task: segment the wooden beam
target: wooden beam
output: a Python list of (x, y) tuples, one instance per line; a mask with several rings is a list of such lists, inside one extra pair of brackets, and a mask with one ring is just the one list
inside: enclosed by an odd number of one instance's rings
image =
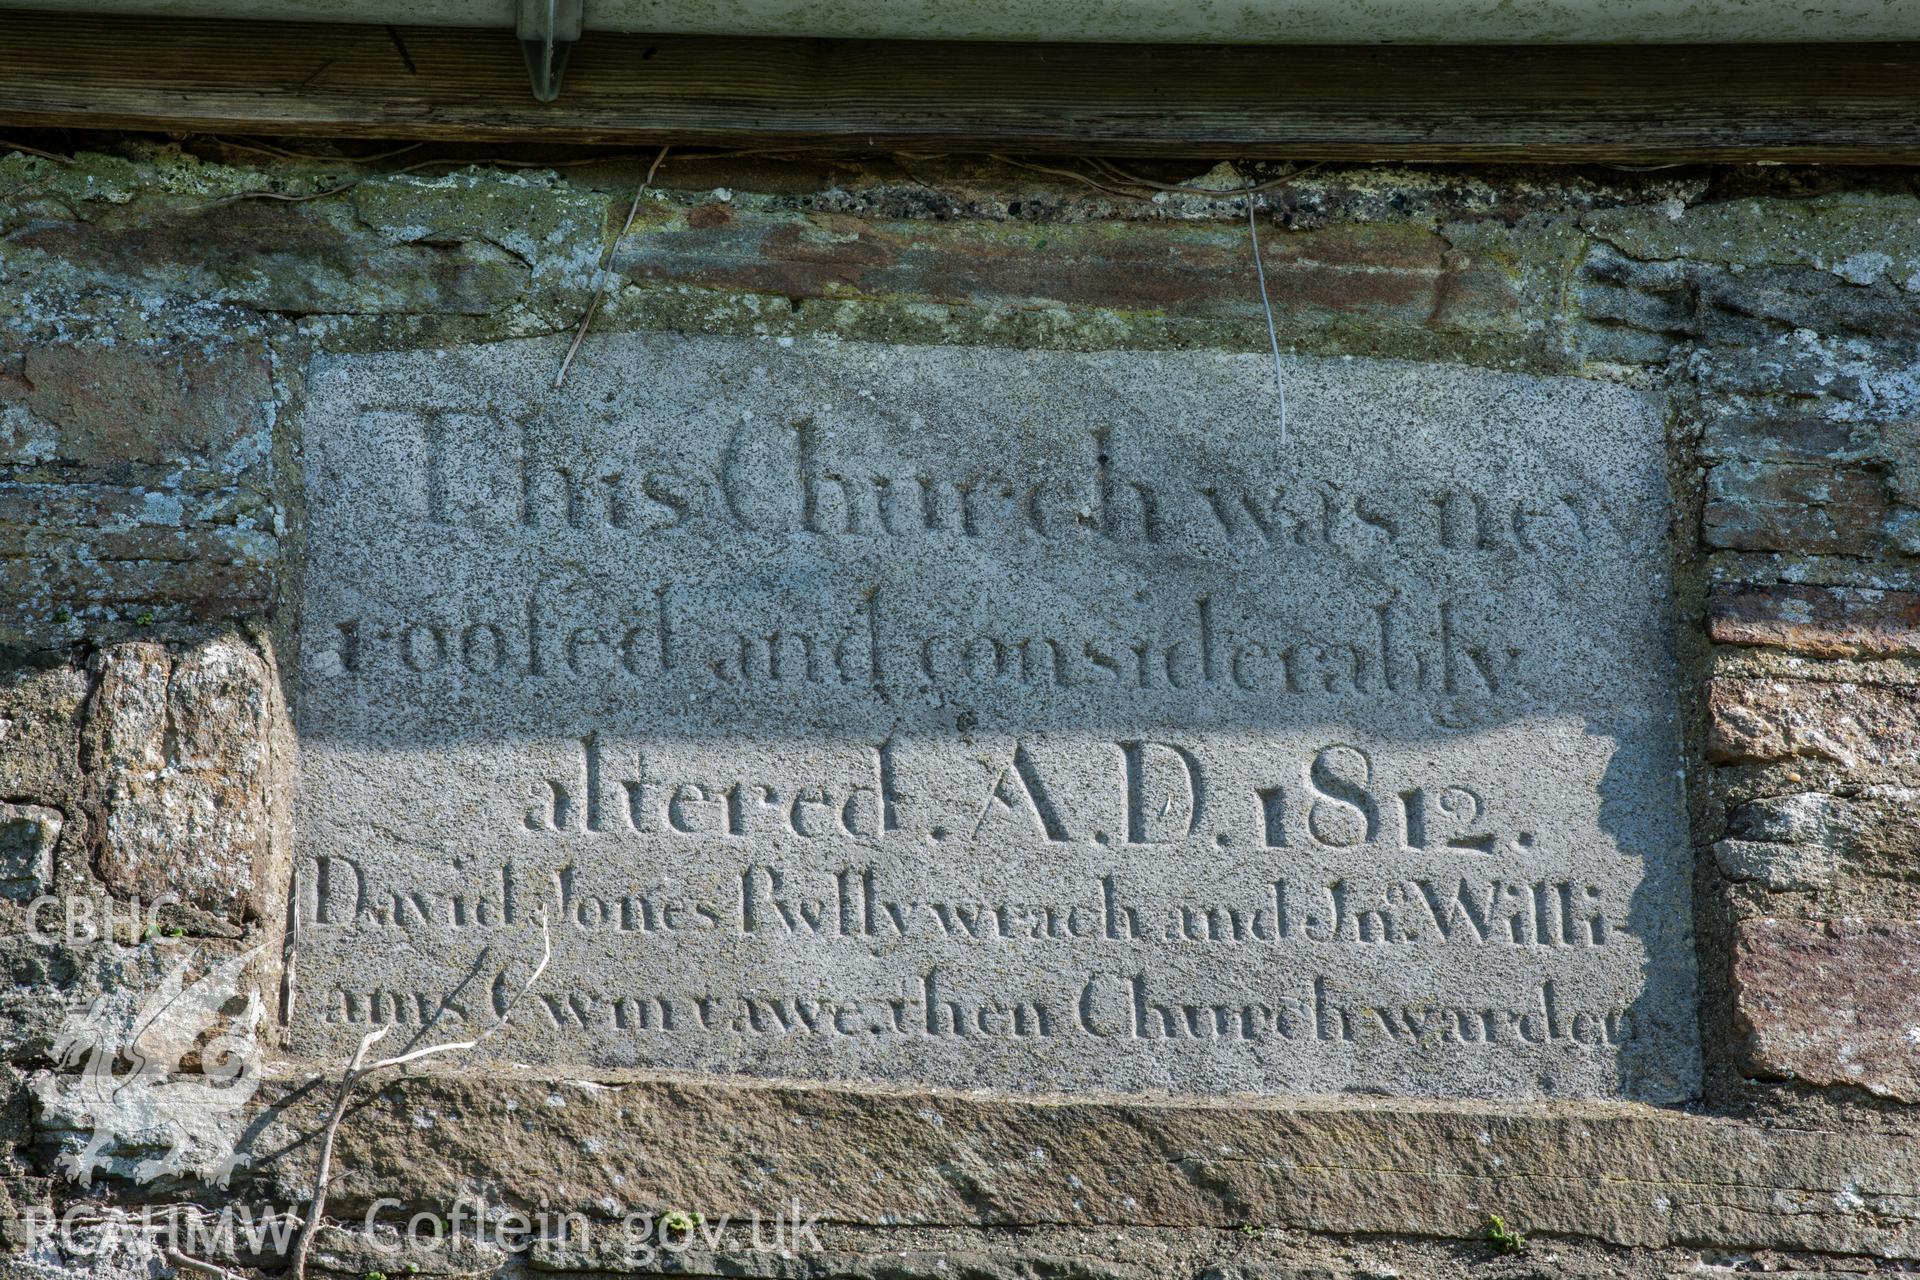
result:
[(1141, 156), (1210, 154), (1303, 159), (1666, 163), (1685, 160), (1920, 163), (1920, 44), (1767, 46), (1303, 47), (976, 44), (637, 36), (592, 32), (577, 46), (558, 102), (532, 102), (518, 47), (507, 31), (199, 21), (0, 12), (0, 123), (16, 126), (493, 141), (1075, 152)]

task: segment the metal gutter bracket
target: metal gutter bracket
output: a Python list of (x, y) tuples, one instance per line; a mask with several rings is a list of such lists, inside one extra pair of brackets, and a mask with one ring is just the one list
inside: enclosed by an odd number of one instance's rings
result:
[(558, 97), (565, 68), (572, 46), (582, 35), (584, 0), (516, 0), (516, 30), (529, 72), (533, 97), (539, 102), (550, 102)]

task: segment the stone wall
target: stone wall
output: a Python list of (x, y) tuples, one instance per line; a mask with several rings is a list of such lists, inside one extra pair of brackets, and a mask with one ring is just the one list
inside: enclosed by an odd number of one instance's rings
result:
[[(1281, 345), (1301, 355), (1390, 357), (1589, 378), (1664, 394), (1676, 520), (1704, 1084), (1689, 1104), (1059, 1097), (466, 1066), (453, 1054), (365, 1086), (346, 1120), (315, 1273), (1084, 1276), (1589, 1275), (1902, 1269), (1920, 1258), (1920, 896), (1920, 195), (1906, 174), (1847, 170), (1314, 167), (1257, 198)], [(269, 1041), (301, 992), (297, 950), (288, 963), (294, 610), (305, 560), (300, 411), (314, 354), (431, 348), (572, 331), (647, 158), (419, 150), (355, 165), (352, 147), (102, 137), (34, 139), (47, 152), (0, 155), (0, 943), (10, 984), (0, 995), (0, 1275), (192, 1273), (193, 1263), (132, 1243), (101, 1259), (32, 1235), (33, 1215), (134, 1204), (300, 1206), (312, 1195), (317, 1140), (342, 1064), (269, 1055), (229, 1186), (137, 1166), (156, 1152), (110, 1148), (85, 1190), (66, 1176), (88, 1126), (45, 1089), (70, 1009), (151, 989), (190, 952), (202, 968), (251, 953)], [(1156, 193), (1099, 167), (958, 156), (819, 157), (671, 155), (618, 250), (595, 330), (1109, 351), (1265, 348), (1242, 203), (1193, 193), (1277, 176), (1279, 167), (1152, 167)], [(613, 1222), (634, 1211), (823, 1215), (800, 1258), (740, 1248), (625, 1252), (606, 1243), (383, 1253), (350, 1228), (465, 1196)], [(120, 911), (112, 942), (68, 925), (77, 901)], [(199, 1251), (216, 1267), (275, 1269), (273, 1250)], [(1492, 1214), (1530, 1234), (1519, 1253), (1488, 1240)]]

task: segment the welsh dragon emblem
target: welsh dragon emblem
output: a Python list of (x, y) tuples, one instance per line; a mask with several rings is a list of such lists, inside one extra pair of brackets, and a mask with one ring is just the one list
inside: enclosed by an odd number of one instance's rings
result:
[[(57, 1069), (37, 1074), (32, 1087), (50, 1116), (80, 1129), (91, 1124), (91, 1136), (82, 1149), (60, 1156), (60, 1165), (72, 1180), (88, 1186), (95, 1170), (106, 1166), (109, 1146), (165, 1150), (135, 1165), (134, 1178), (142, 1184), (164, 1175), (191, 1174), (224, 1187), (245, 1156), (236, 1155), (241, 1109), (260, 1087), (261, 1050), (255, 1035), (262, 1011), (257, 992), (247, 990), (243, 1011), (223, 1020), (222, 1009), (240, 996), (241, 976), (262, 950), (257, 948), (214, 967), (189, 986), (182, 983), (191, 961), (183, 959), (150, 994), (118, 992), (96, 998), (84, 1011), (70, 1011), (51, 1050)], [(198, 1072), (181, 1069), (190, 1055), (198, 1057)], [(225, 1021), (223, 1033), (206, 1037)]]

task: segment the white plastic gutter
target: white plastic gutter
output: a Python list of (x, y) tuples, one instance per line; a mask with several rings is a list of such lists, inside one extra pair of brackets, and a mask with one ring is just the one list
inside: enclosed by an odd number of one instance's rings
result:
[[(1416, 43), (1433, 44), (1747, 43), (1920, 40), (1920, 0), (584, 0), (585, 30), (705, 35), (1022, 41), (1313, 44)], [(515, 0), (0, 0), (0, 7), (71, 13), (503, 28), (515, 26)]]

